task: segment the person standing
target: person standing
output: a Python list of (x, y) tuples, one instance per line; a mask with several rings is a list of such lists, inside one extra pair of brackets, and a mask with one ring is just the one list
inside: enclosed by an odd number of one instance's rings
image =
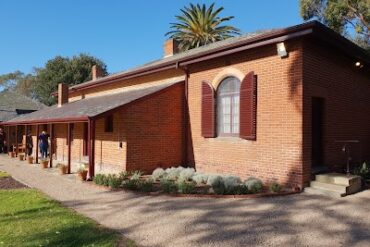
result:
[(26, 151), (28, 156), (31, 156), (32, 155), (33, 147), (33, 143), (32, 136), (30, 132), (28, 132), (26, 136)]
[(39, 145), (41, 154), (41, 158), (47, 158), (48, 156), (49, 139), (50, 136), (49, 135), (46, 131), (42, 131), (38, 138), (39, 140)]
[(6, 149), (6, 134), (2, 128), (0, 128), (0, 154), (3, 153), (5, 153)]

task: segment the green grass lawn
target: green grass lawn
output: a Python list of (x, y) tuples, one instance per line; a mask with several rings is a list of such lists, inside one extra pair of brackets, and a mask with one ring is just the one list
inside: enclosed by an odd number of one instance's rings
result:
[(48, 198), (39, 191), (32, 189), (15, 189), (13, 190), (0, 190), (0, 247), (5, 246), (14, 246), (18, 247), (27, 246), (61, 246), (65, 247), (94, 246), (136, 246), (131, 240), (123, 240), (119, 234), (111, 230), (102, 227), (92, 220), (80, 215), (69, 209), (64, 207), (59, 203)]
[(9, 174), (5, 173), (7, 172), (0, 171), (0, 178), (3, 177), (9, 177)]

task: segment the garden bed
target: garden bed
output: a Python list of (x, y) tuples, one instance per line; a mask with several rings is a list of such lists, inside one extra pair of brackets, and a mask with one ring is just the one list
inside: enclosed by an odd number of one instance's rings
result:
[(121, 190), (132, 191), (144, 195), (154, 196), (165, 195), (175, 197), (215, 198), (250, 198), (269, 197), (289, 195), (301, 192), (284, 188), (274, 181), (269, 184), (264, 185), (261, 180), (254, 178), (249, 178), (243, 182), (239, 177), (230, 175), (224, 176), (214, 174), (208, 175), (195, 172), (193, 168), (173, 167), (165, 170), (161, 169), (155, 170), (152, 175), (142, 175), (141, 171), (129, 172), (122, 172), (119, 174), (97, 174), (94, 178), (94, 185), (115, 191)]
[(0, 172), (0, 190), (11, 189), (27, 188), (28, 186), (25, 185), (12, 178), (11, 176), (3, 172)]

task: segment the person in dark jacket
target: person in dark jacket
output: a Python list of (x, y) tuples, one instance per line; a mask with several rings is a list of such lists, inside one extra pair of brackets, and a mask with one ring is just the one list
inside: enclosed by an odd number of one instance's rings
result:
[(26, 151), (28, 156), (31, 156), (32, 155), (33, 147), (33, 141), (32, 136), (30, 132), (28, 132), (26, 136)]
[(46, 131), (42, 131), (38, 138), (39, 140), (39, 145), (42, 159), (43, 158), (47, 158), (48, 156), (49, 139), (49, 135)]
[(5, 145), (6, 147), (6, 135), (3, 129), (1, 127), (0, 130), (0, 153), (4, 153), (6, 150)]

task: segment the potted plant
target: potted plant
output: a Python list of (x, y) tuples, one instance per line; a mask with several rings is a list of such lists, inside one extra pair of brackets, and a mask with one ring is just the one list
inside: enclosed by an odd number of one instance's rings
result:
[(18, 156), (19, 160), (22, 161), (24, 160), (25, 154), (21, 153), (19, 153)]
[(58, 164), (57, 167), (59, 168), (61, 176), (62, 175), (67, 174), (68, 170), (68, 166), (64, 164)]
[(47, 159), (41, 159), (41, 163), (40, 163), (42, 168), (44, 168), (44, 169), (48, 168), (49, 162), (49, 160)]
[(88, 170), (87, 172), (86, 166), (87, 165), (83, 164), (79, 167), (78, 172), (78, 174), (82, 181), (86, 181)]
[(33, 164), (33, 156), (28, 156), (27, 158), (28, 164)]

